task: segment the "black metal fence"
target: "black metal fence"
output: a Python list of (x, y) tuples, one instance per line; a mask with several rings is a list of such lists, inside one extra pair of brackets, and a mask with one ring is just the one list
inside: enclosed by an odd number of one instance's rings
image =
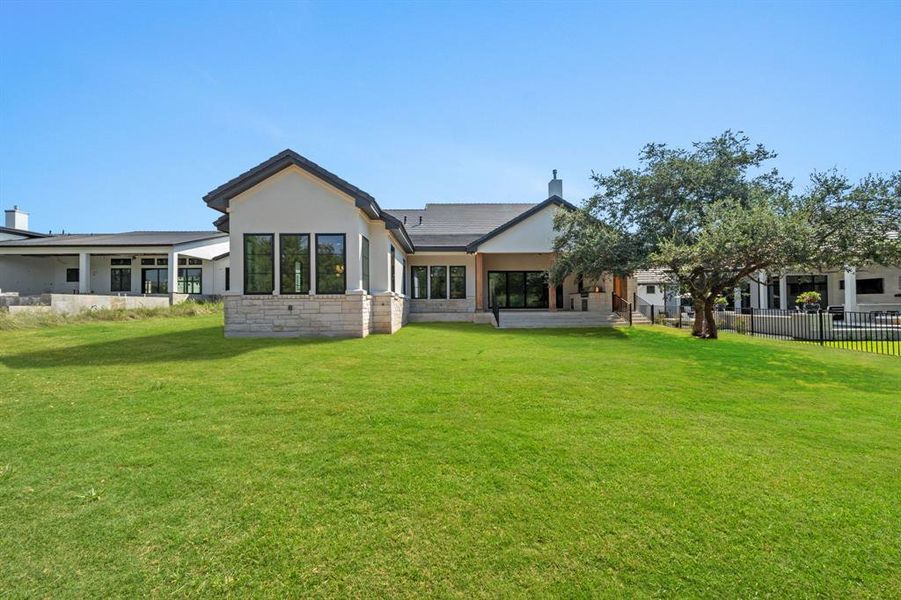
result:
[[(860, 312), (815, 310), (811, 311), (746, 308), (739, 311), (720, 310), (713, 313), (718, 330), (759, 337), (809, 343), (832, 347), (889, 355), (901, 356), (901, 314), (894, 312)], [(639, 302), (636, 309), (654, 324), (682, 328), (690, 328), (694, 320), (694, 314), (690, 307), (657, 306)]]

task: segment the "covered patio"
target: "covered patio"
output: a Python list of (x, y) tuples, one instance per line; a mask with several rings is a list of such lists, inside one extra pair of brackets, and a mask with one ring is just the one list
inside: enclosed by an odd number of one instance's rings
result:
[(130, 232), (119, 234), (63, 235), (0, 242), (0, 293), (32, 297), (43, 294), (137, 296), (157, 296), (172, 299), (176, 296), (209, 296), (222, 294), (228, 288), (228, 237), (218, 232)]

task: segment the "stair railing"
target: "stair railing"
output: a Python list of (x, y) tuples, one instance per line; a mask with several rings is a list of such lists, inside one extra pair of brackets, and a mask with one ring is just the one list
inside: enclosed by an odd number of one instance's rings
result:
[(496, 327), (500, 328), (500, 310), (497, 302), (496, 297), (492, 296), (491, 298), (490, 307), (495, 319)]
[(632, 325), (632, 304), (627, 301), (615, 293), (612, 293), (612, 311), (628, 322), (630, 327)]

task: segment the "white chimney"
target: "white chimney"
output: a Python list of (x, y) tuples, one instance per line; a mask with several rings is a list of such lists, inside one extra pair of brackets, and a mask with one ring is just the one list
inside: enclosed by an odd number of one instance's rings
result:
[(563, 199), (563, 184), (562, 180), (557, 178), (557, 171), (555, 168), (553, 171), (553, 179), (549, 182), (548, 187), (548, 197), (557, 196)]
[(17, 205), (10, 209), (5, 210), (5, 227), (13, 229), (24, 230), (28, 231), (29, 219), (28, 213), (21, 211)]

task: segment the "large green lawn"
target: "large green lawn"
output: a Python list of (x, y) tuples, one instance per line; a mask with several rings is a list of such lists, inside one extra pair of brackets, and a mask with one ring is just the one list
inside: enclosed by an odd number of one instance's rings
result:
[(751, 597), (766, 596), (898, 597), (901, 584), (901, 359), (734, 336), (708, 343), (667, 328), (539, 331), (503, 331), (464, 325), (410, 325), (396, 335), (344, 341), (224, 340), (219, 315), (73, 325), (0, 333), (0, 594), (18, 597), (187, 595), (518, 596), (554, 595)]

